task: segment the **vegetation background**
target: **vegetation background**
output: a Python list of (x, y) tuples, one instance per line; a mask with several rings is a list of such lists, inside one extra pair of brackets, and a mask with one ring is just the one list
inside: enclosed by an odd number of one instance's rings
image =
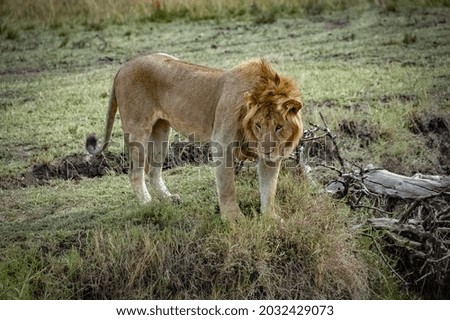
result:
[[(361, 298), (394, 299), (427, 297), (421, 282), (406, 284), (396, 276), (401, 264), (379, 247), (380, 235), (363, 225), (373, 213), (365, 210), (352, 211), (344, 202), (331, 198), (322, 191), (329, 172), (314, 166), (312, 183), (296, 168), (282, 170), (277, 196), (279, 213), (285, 220), (284, 225), (260, 216), (257, 178), (251, 166), (239, 173), (237, 179), (240, 205), (247, 218), (237, 225), (224, 225), (219, 218), (212, 169), (205, 165), (174, 168), (164, 172), (169, 188), (182, 196), (183, 203), (179, 206), (157, 201), (147, 208), (136, 204), (126, 175), (111, 169), (101, 177), (68, 179), (63, 171), (52, 177), (36, 177), (36, 167), (64, 163), (66, 169), (84, 161), (84, 137), (91, 132), (101, 132), (112, 79), (120, 66), (132, 56), (153, 52), (165, 52), (195, 63), (228, 68), (246, 59), (260, 57), (268, 58), (279, 71), (296, 79), (303, 90), (305, 124), (320, 122), (319, 111), (323, 114), (338, 137), (341, 150), (346, 158), (362, 165), (372, 163), (402, 174), (424, 173), (450, 175), (450, 131), (450, 2), (445, 0), (415, 1), (321, 0), (241, 1), (171, 0), (20, 0), (0, 0), (0, 299), (338, 299)], [(116, 121), (112, 154), (119, 155), (122, 150), (120, 122)]]

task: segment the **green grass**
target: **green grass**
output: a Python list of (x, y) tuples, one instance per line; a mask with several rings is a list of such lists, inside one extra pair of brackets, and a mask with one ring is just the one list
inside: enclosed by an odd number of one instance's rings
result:
[[(177, 19), (169, 23), (156, 23), (136, 18), (126, 23), (101, 23), (90, 16), (67, 24), (53, 20), (35, 23), (32, 28), (5, 19), (0, 31), (0, 77), (0, 180), (19, 176), (35, 163), (47, 163), (83, 150), (86, 133), (103, 131), (105, 112), (112, 80), (120, 65), (134, 55), (150, 52), (165, 52), (195, 63), (228, 68), (248, 58), (263, 57), (272, 61), (277, 70), (296, 79), (302, 87), (305, 123), (320, 123), (319, 111), (324, 115), (341, 143), (341, 150), (347, 159), (363, 164), (372, 163), (400, 173), (411, 174), (415, 172), (449, 174), (444, 154), (430, 144), (430, 136), (411, 131), (414, 121), (428, 117), (448, 118), (450, 111), (448, 84), (450, 79), (448, 8), (405, 9), (397, 2), (395, 10), (387, 8), (353, 9), (331, 14), (316, 8), (318, 15), (277, 14), (260, 25), (254, 16), (239, 15), (239, 8), (231, 19), (185, 21)], [(364, 213), (353, 213), (346, 205), (323, 194), (320, 186), (307, 185), (295, 172), (283, 170), (277, 195), (279, 213), (286, 221), (282, 224), (260, 217), (256, 174), (251, 170), (238, 175), (239, 203), (248, 218), (234, 226), (222, 224), (218, 213), (213, 172), (210, 167), (187, 167), (163, 172), (170, 190), (181, 195), (183, 203), (179, 206), (156, 201), (149, 207), (138, 206), (125, 175), (108, 175), (101, 178), (76, 181), (55, 180), (44, 186), (0, 189), (0, 299), (172, 298), (227, 299), (266, 298), (278, 299), (414, 298), (403, 291), (380, 257), (371, 240), (352, 231), (351, 227), (364, 221)], [(341, 129), (344, 120), (352, 121), (373, 133), (373, 139), (361, 146), (361, 139)], [(120, 121), (115, 122), (113, 152), (120, 152), (122, 140)]]
[[(253, 172), (241, 173), (238, 180), (241, 206), (248, 217), (236, 225), (224, 225), (217, 212), (214, 197), (214, 182), (212, 169), (208, 167), (188, 167), (167, 176), (168, 186), (183, 197), (183, 203), (178, 206), (163, 202), (144, 208), (137, 206), (130, 191), (123, 187), (128, 184), (124, 176), (108, 176), (98, 180), (83, 180), (78, 183), (58, 182), (50, 187), (30, 188), (20, 192), (7, 190), (5, 195), (7, 212), (3, 216), (1, 239), (3, 255), (0, 261), (2, 292), (2, 299), (111, 298), (119, 299), (206, 298), (234, 299), (261, 298), (277, 299), (366, 298), (368, 290), (366, 266), (354, 251), (357, 246), (346, 225), (350, 212), (345, 205), (337, 203), (306, 185), (299, 187), (296, 175), (284, 174), (280, 182), (280, 214), (287, 220), (282, 224), (267, 218), (254, 216), (254, 206), (258, 197)], [(80, 199), (86, 204), (80, 207)]]

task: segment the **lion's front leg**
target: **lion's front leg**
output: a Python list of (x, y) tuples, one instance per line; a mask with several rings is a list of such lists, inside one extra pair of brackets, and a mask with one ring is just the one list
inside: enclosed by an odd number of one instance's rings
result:
[(216, 175), (216, 182), (218, 194), (220, 210), (222, 219), (227, 220), (235, 220), (239, 219), (242, 215), (241, 211), (237, 203), (236, 197), (234, 173), (234, 166), (228, 166), (224, 163), (217, 166), (215, 171)]
[(266, 214), (277, 215), (274, 211), (275, 197), (279, 172), (281, 164), (281, 160), (274, 162), (267, 162), (261, 159), (259, 160), (258, 166), (259, 182), (260, 186), (261, 206), (261, 213)]

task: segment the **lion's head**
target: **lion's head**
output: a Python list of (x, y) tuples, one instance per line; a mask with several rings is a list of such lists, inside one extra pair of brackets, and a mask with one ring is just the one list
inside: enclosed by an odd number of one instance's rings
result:
[(300, 91), (293, 80), (283, 76), (278, 75), (266, 61), (262, 60), (251, 64), (258, 79), (251, 91), (245, 92), (244, 97), (245, 102), (244, 111), (241, 117), (242, 121), (242, 133), (251, 153), (255, 153), (260, 158), (271, 161), (276, 161), (291, 154), (301, 138), (303, 133), (303, 129), (301, 115), (302, 104), (300, 100)]

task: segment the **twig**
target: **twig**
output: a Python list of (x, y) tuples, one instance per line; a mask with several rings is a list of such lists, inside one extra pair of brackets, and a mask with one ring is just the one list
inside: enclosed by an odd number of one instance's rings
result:
[(437, 215), (437, 219), (444, 220), (449, 219), (450, 217), (450, 206), (449, 206)]
[(321, 166), (337, 172), (338, 172), (341, 177), (343, 174), (343, 172), (342, 171), (338, 169), (333, 166), (330, 166), (323, 163), (318, 163), (318, 166)]
[(312, 141), (322, 139), (328, 136), (328, 134), (322, 134), (324, 135), (309, 137), (311, 138), (302, 138), (302, 141)]
[(402, 276), (398, 274), (394, 268), (392, 267), (383, 253), (382, 250), (379, 245), (375, 238), (371, 235), (367, 233), (362, 233), (362, 235), (371, 238), (381, 257), (383, 261), (395, 276), (399, 279), (406, 285), (410, 284), (402, 277)]
[(448, 254), (438, 259), (428, 259), (428, 261), (434, 263), (438, 263), (447, 259), (450, 259), (450, 253), (448, 253)]
[(372, 210), (387, 214), (388, 214), (390, 213), (382, 209), (375, 207), (368, 206), (362, 205), (354, 205), (351, 207), (356, 208), (363, 208)]
[(340, 154), (339, 148), (335, 139), (335, 137), (331, 132), (325, 119), (321, 112), (319, 112), (319, 117), (320, 115), (321, 119), (325, 126), (325, 131), (330, 138), (336, 150), (336, 155), (340, 165), (343, 169), (345, 166), (345, 164), (343, 159)]
[(403, 224), (404, 223), (407, 221), (410, 215), (413, 211), (419, 204), (422, 200), (418, 198), (409, 206), (409, 207), (402, 215), (399, 220), (399, 223)]
[(433, 271), (432, 273), (431, 271), (427, 273), (416, 280), (415, 279), (415, 284), (416, 284), (421, 281), (428, 277), (428, 276), (432, 275)]

